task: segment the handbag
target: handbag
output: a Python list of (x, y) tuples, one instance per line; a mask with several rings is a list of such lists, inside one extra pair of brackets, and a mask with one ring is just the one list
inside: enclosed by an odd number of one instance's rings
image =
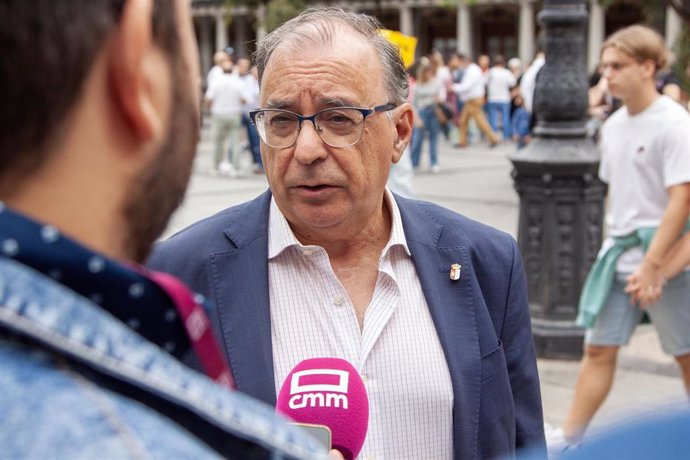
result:
[(449, 122), (453, 117), (453, 111), (447, 103), (443, 102), (436, 103), (434, 108), (435, 114), (438, 120), (441, 124), (445, 124)]

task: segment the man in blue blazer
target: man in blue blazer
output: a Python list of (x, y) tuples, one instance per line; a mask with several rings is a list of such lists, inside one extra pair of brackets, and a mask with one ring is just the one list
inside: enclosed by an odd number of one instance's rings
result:
[(331, 356), (350, 360), (364, 378), (370, 402), (369, 432), (360, 458), (491, 458), (514, 455), (516, 449), (527, 446), (545, 451), (539, 383), (532, 338), (524, 272), (516, 244), (510, 236), (435, 205), (396, 196), (384, 187), (391, 164), (398, 161), (411, 137), (413, 112), (407, 100), (407, 78), (397, 50), (378, 34), (380, 23), (367, 16), (330, 8), (309, 10), (275, 30), (260, 42), (256, 54), (261, 86), (261, 109), (251, 112), (262, 141), (262, 156), (271, 189), (255, 199), (194, 224), (158, 246), (149, 264), (157, 269), (172, 272), (217, 304), (212, 314), (239, 389), (273, 405), (282, 382), (293, 366), (308, 357)]

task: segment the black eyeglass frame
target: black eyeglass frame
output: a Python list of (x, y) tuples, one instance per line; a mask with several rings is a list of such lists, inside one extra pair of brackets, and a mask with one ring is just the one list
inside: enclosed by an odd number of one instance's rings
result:
[[(322, 113), (335, 110), (348, 109), (359, 111), (363, 116), (361, 124), (362, 126), (368, 116), (378, 112), (389, 111), (398, 107), (399, 104), (391, 103), (381, 105), (370, 108), (366, 108), (350, 106), (345, 106), (331, 107), (318, 111), (310, 116), (301, 115), (291, 111), (283, 109), (256, 109), (249, 112), (249, 116), (252, 122), (256, 125), (256, 117), (262, 113), (273, 112), (287, 113), (296, 117), (298, 122), (295, 139), (292, 144), (282, 147), (276, 147), (269, 144), (262, 138), (262, 142), (271, 147), (280, 149), (289, 148), (295, 145), (301, 131), (301, 126), (304, 121), (311, 121), (318, 136), (326, 144), (335, 148), (342, 148), (349, 147), (356, 144), (361, 140), (364, 131), (363, 128), (357, 140), (350, 144), (342, 146), (335, 146), (329, 143), (322, 138), (320, 129), (316, 124), (316, 117)], [(262, 137), (260, 131), (257, 127), (258, 134)]]

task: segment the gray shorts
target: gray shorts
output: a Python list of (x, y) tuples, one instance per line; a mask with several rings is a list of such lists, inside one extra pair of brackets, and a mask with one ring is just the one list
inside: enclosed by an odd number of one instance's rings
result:
[[(683, 272), (668, 282), (664, 288), (662, 298), (655, 304), (646, 308), (649, 316), (658, 333), (661, 344), (665, 352), (673, 356), (680, 356), (690, 353), (690, 272)], [(587, 344), (596, 345), (626, 345), (639, 322), (643, 313), (639, 307), (630, 303), (629, 295), (624, 292), (627, 274), (617, 274), (613, 286), (606, 303), (596, 320), (593, 328), (587, 330), (585, 340)]]

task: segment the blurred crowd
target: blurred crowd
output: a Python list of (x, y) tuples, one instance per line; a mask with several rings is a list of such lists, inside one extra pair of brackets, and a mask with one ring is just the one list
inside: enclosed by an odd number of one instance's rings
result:
[(419, 168), (421, 149), (424, 138), (428, 136), (430, 156), (430, 172), (439, 172), (436, 148), (438, 135), (442, 134), (456, 147), (463, 148), (472, 143), (487, 141), (492, 148), (500, 142), (514, 142), (518, 148), (522, 148), (529, 143), (532, 123), (532, 104), (535, 76), (544, 63), (543, 54), (539, 54), (534, 61), (525, 68), (521, 60), (515, 57), (508, 60), (502, 55), (480, 55), (474, 63), (470, 56), (459, 53), (452, 53), (446, 63), (441, 52), (435, 51), (423, 57), (408, 69), (411, 90), (409, 99), (417, 115), (412, 147), (412, 163), (415, 168)]
[[(417, 60), (408, 70), (410, 90), (408, 99), (415, 111), (415, 128), (408, 155), (394, 173), (400, 175), (401, 188), (391, 184), (400, 194), (411, 195), (410, 180), (414, 171), (419, 171), (422, 163), (428, 164), (428, 171), (435, 174), (441, 171), (438, 156), (438, 140), (441, 135), (456, 148), (463, 148), (475, 143), (487, 142), (492, 148), (502, 142), (515, 144), (517, 150), (523, 149), (531, 140), (536, 121), (533, 104), (536, 78), (545, 61), (543, 52), (538, 53), (533, 61), (526, 65), (517, 57), (507, 59), (502, 55), (480, 55), (475, 62), (470, 56), (453, 52), (447, 60), (438, 50)], [(256, 72), (249, 58), (235, 59), (234, 49), (229, 47), (214, 54), (214, 65), (206, 77), (204, 99), (206, 112), (211, 120), (214, 149), (213, 164), (210, 170), (212, 174), (238, 177), (248, 172), (246, 162), (242, 162), (243, 151), (251, 154), (252, 173), (263, 174), (263, 168), (256, 129), (249, 116), (249, 111), (258, 107), (258, 82)], [(606, 79), (601, 78), (601, 71), (598, 67), (589, 79), (588, 134), (595, 138), (603, 121), (622, 104), (609, 94)], [(659, 92), (686, 106), (688, 102), (687, 94), (682, 91), (679, 77), (668, 68), (658, 74), (657, 87)], [(422, 162), (422, 151), (428, 152), (429, 160)]]
[[(463, 148), (472, 143), (487, 142), (492, 147), (501, 142), (513, 142), (519, 151), (531, 141), (531, 134), (536, 122), (533, 104), (536, 78), (545, 61), (543, 52), (538, 53), (534, 60), (526, 65), (518, 58), (514, 57), (507, 60), (503, 55), (480, 55), (474, 63), (471, 57), (460, 53), (452, 53), (447, 61), (440, 52), (434, 51), (415, 62), (408, 70), (410, 85), (409, 101), (414, 106), (416, 122), (411, 151), (411, 161), (415, 170), (419, 170), (424, 139), (428, 139), (429, 171), (433, 173), (441, 172), (437, 152), (438, 138), (441, 134), (456, 147)], [(590, 78), (588, 133), (595, 138), (603, 121), (622, 104), (609, 95), (606, 80), (601, 78), (601, 72), (598, 68)], [(657, 80), (658, 91), (687, 106), (687, 95), (681, 90), (680, 79), (667, 67), (659, 73)]]

